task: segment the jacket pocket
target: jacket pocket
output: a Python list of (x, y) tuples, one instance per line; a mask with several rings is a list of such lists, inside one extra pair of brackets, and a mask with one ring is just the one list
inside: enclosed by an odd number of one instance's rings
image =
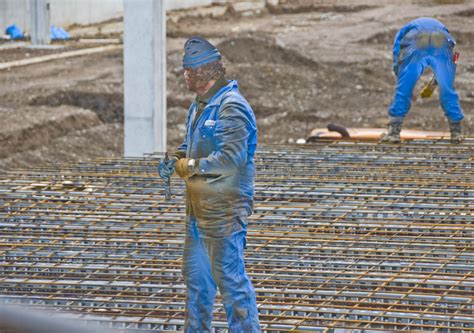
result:
[(200, 129), (200, 134), (202, 138), (212, 138), (214, 135), (215, 130), (215, 126), (214, 125), (212, 126), (203, 125)]

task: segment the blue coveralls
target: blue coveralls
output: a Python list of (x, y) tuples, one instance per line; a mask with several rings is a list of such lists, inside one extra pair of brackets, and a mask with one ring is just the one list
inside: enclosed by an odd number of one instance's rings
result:
[(462, 120), (464, 116), (459, 103), (459, 99), (454, 87), (456, 65), (453, 61), (453, 49), (456, 43), (445, 26), (437, 20), (430, 18), (418, 18), (403, 27), (396, 36), (393, 47), (393, 69), (398, 78), (395, 94), (389, 109), (390, 121), (401, 122), (410, 109), (414, 87), (427, 66), (432, 68), (439, 86), (439, 100), (445, 114), (449, 121), (458, 122)]
[(194, 120), (198, 107), (196, 100), (191, 106), (188, 113), (186, 134), (183, 144), (177, 149), (186, 153), (186, 157), (193, 158), (197, 161), (197, 174), (186, 181), (186, 236), (183, 257), (183, 275), (187, 286), (185, 332), (210, 332), (211, 328), (213, 306), (217, 286), (221, 292), (229, 326), (229, 332), (241, 333), (248, 332), (260, 332), (255, 291), (245, 271), (243, 254), (247, 227), (246, 219), (253, 211), (254, 181), (255, 172), (254, 155), (257, 144), (257, 130), (255, 117), (249, 104), (239, 92), (237, 82), (231, 81), (213, 96), (196, 121)]

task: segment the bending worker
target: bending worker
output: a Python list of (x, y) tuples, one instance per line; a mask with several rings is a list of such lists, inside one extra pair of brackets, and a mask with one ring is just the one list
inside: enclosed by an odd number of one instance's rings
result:
[(192, 37), (185, 43), (183, 60), (184, 76), (188, 89), (197, 95), (188, 112), (184, 142), (172, 156), (171, 160), (161, 162), (159, 168), (160, 177), (167, 179), (175, 171), (186, 183), (186, 234), (183, 258), (183, 274), (186, 286), (186, 307), (185, 332), (210, 332), (213, 307), (217, 286), (221, 292), (230, 332), (241, 333), (252, 332), (260, 332), (255, 291), (245, 271), (243, 253), (246, 243), (247, 217), (253, 212), (254, 180), (255, 171), (254, 156), (257, 144), (257, 129), (254, 114), (249, 104), (239, 91), (237, 82), (225, 80), (225, 70), (220, 52), (208, 41), (200, 37)]
[(388, 111), (389, 115), (388, 133), (382, 135), (381, 142), (400, 143), (400, 133), (403, 121), (410, 108), (414, 88), (418, 80), (427, 66), (432, 68), (439, 87), (439, 97), (440, 103), (449, 122), (452, 143), (460, 143), (463, 139), (461, 132), (461, 122), (464, 117), (454, 85), (457, 57), (454, 51), (455, 41), (445, 26), (437, 20), (430, 18), (418, 18), (403, 27), (396, 36), (393, 47), (393, 69), (397, 78), (397, 84), (394, 97)]

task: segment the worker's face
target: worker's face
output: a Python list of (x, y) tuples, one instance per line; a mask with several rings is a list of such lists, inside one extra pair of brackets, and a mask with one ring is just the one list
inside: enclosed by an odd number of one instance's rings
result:
[(186, 83), (189, 90), (191, 90), (190, 86), (191, 86), (192, 79), (191, 78), (191, 72), (192, 70), (188, 68), (184, 70), (184, 78)]
[(195, 69), (188, 68), (184, 70), (184, 78), (186, 83), (189, 90), (193, 92), (197, 92), (199, 89), (206, 85), (206, 83), (201, 80), (199, 73), (199, 68)]

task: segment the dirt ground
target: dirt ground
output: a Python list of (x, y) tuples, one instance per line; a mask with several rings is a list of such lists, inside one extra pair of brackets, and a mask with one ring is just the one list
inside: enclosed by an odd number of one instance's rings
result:
[[(394, 5), (373, 5), (366, 1), (357, 5), (320, 5), (325, 1), (307, 0), (288, 0), (278, 7), (270, 7), (256, 15), (245, 16), (231, 12), (217, 17), (180, 15), (178, 19), (168, 20), (168, 79), (168, 145), (170, 150), (178, 145), (184, 133), (184, 119), (194, 95), (186, 91), (181, 68), (182, 46), (187, 37), (198, 34), (208, 38), (220, 48), (224, 55), (229, 78), (238, 80), (241, 90), (250, 102), (257, 117), (260, 143), (283, 143), (306, 137), (313, 128), (324, 127), (333, 122), (350, 127), (385, 127), (387, 122), (387, 108), (392, 98), (395, 82), (391, 69), (391, 45), (398, 28), (418, 16), (432, 16), (444, 22), (457, 40), (460, 53), (456, 85), (466, 117), (464, 124), (465, 132), (472, 136), (474, 131), (474, 24), (474, 1), (464, 1), (448, 4), (433, 3)], [(103, 156), (121, 156), (123, 149), (123, 64), (122, 50), (91, 55), (0, 71), (0, 169), (33, 167), (41, 164), (83, 161)], [(405, 123), (405, 128), (428, 130), (447, 130), (448, 126), (436, 96), (427, 100), (415, 99)], [(20, 48), (4, 50), (0, 48), (0, 62), (59, 52)], [(417, 87), (417, 96), (423, 82), (429, 81), (430, 73), (426, 73)], [(83, 47), (72, 40), (67, 46), (68, 50)]]

